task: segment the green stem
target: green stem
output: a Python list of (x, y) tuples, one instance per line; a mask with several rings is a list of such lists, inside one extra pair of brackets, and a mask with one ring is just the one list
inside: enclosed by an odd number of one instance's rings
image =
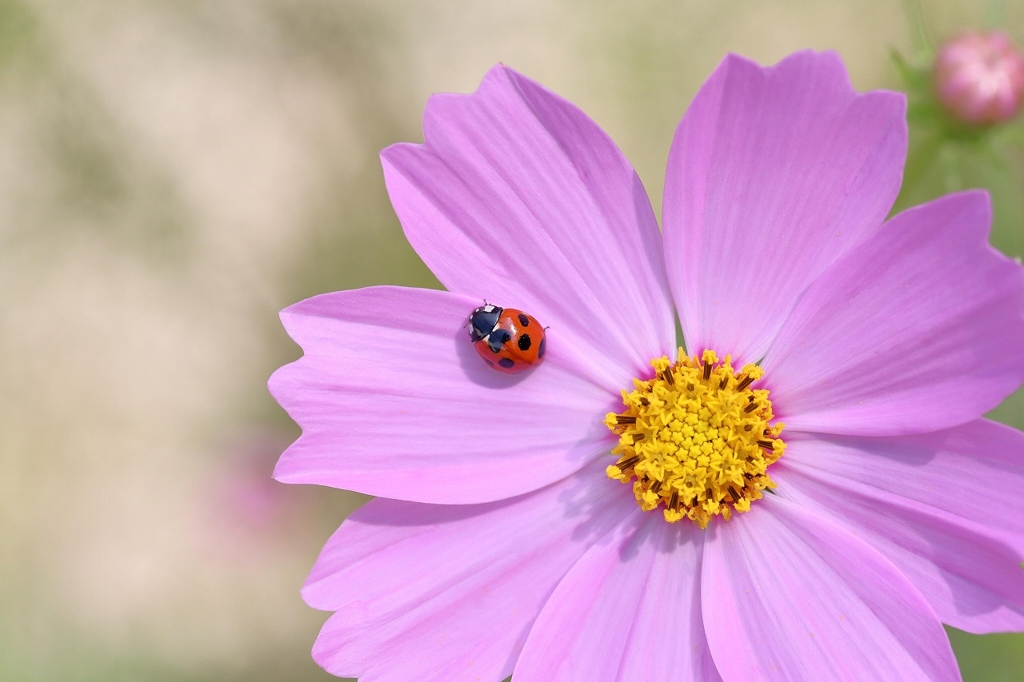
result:
[(963, 189), (964, 184), (959, 163), (959, 156), (958, 151), (951, 145), (946, 145), (941, 149), (940, 156), (940, 161), (942, 165), (944, 186), (945, 193), (955, 192)]
[(913, 195), (919, 184), (936, 162), (941, 152), (943, 141), (941, 135), (933, 135), (914, 144), (909, 153), (905, 167), (901, 192), (901, 196), (907, 198), (915, 198)]
[(917, 60), (925, 61), (929, 59), (933, 51), (934, 47), (921, 6), (920, 0), (902, 0), (902, 3), (911, 35), (911, 41)]

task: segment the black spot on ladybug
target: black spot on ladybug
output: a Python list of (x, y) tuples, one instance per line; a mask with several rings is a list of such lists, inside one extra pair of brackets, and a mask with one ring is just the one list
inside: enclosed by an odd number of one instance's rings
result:
[(495, 364), (492, 360), (488, 359), (485, 358), (485, 362), (490, 366), (494, 368)]
[(522, 351), (527, 351), (531, 346), (531, 337), (527, 334), (522, 334), (518, 340), (518, 348)]
[(525, 327), (529, 325), (529, 319), (524, 313), (518, 313), (518, 320), (521, 326)]
[(538, 359), (543, 358), (546, 350), (546, 337), (541, 340), (539, 345), (538, 352)]
[(506, 358), (501, 358), (499, 361), (499, 365), (504, 368), (509, 369), (513, 368), (515, 366), (515, 362), (513, 360)]
[(487, 338), (488, 339), (487, 343), (492, 352), (496, 353), (500, 352), (502, 346), (512, 338), (512, 334), (508, 331), (503, 329), (498, 329), (491, 332)]

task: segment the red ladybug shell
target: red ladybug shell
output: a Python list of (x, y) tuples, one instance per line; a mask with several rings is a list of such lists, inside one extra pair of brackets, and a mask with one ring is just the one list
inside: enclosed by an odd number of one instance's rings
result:
[[(543, 326), (533, 316), (516, 309), (486, 305), (475, 309), (470, 319), (470, 335), (474, 342), (474, 346), (481, 358), (491, 367), (503, 373), (515, 374), (540, 364), (545, 354), (546, 338)], [(481, 336), (481, 322), (493, 320), (496, 312), (496, 321), (486, 335)]]

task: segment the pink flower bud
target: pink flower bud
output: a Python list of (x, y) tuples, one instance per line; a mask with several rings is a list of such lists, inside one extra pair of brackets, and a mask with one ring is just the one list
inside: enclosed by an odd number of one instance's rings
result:
[(1008, 121), (1019, 112), (1024, 96), (1024, 58), (1005, 33), (998, 31), (964, 33), (951, 39), (941, 47), (936, 58), (933, 73), (935, 92), (940, 102), (954, 117), (967, 124), (990, 124)]

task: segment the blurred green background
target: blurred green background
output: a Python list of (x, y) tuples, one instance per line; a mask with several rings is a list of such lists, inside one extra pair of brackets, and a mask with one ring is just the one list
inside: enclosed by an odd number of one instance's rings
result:
[[(559, 0), (426, 2), (422, 0), (0, 0), (0, 538), (0, 680), (328, 680), (307, 654), (325, 615), (303, 605), (298, 591), (325, 538), (363, 498), (346, 492), (282, 486), (269, 480), (275, 457), (298, 432), (264, 389), (270, 372), (300, 354), (276, 321), (279, 308), (315, 293), (382, 283), (437, 286), (405, 241), (384, 190), (376, 152), (394, 141), (419, 141), (422, 109), (431, 91), (472, 91), (489, 66), (504, 61), (579, 104), (621, 144), (659, 208), (665, 161), (674, 127), (699, 85), (728, 50), (770, 63), (801, 47), (839, 50), (858, 89), (901, 87), (888, 50), (915, 55), (904, 9), (896, 0), (827, 1)], [(996, 198), (995, 244), (1011, 255), (1024, 255), (1024, 158), (1017, 136), (947, 145), (930, 159), (928, 132), (914, 135), (924, 160), (901, 203), (920, 201), (962, 186), (988, 186)], [(1024, 679), (1024, 635), (976, 637), (952, 633), (966, 680)], [(932, 37), (985, 23), (985, 11), (973, 0), (920, 3)], [(1024, 39), (1024, 5), (1008, 2), (1001, 21), (1019, 43)], [(996, 418), (1024, 428), (1024, 393), (997, 410)]]

